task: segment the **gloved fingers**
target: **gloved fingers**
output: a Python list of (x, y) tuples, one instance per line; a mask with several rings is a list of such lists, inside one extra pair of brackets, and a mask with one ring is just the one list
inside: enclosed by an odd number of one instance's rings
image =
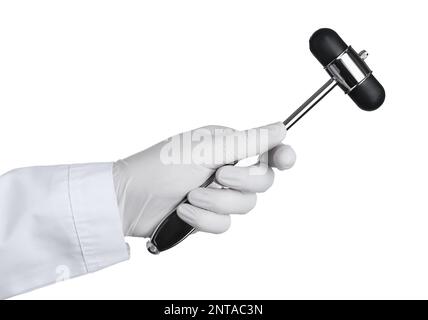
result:
[(259, 164), (247, 167), (227, 166), (223, 166), (216, 171), (216, 181), (222, 185), (230, 188), (244, 192), (257, 193), (264, 192), (273, 184), (274, 178), (274, 173), (272, 169), (264, 163)]
[(262, 154), (259, 159), (261, 163), (267, 164), (271, 167), (274, 167), (280, 170), (284, 170), (289, 169), (295, 164), (296, 158), (296, 154), (292, 147), (281, 143), (270, 150)]
[(255, 207), (257, 199), (257, 195), (254, 193), (243, 192), (230, 189), (197, 188), (199, 189), (192, 190), (188, 195), (188, 199), (191, 204), (197, 207), (220, 214), (244, 214), (249, 212)]
[[(224, 148), (225, 153), (224, 158), (224, 164), (228, 164), (240, 160), (261, 154), (267, 151), (280, 143), (285, 137), (286, 133), (286, 129), (282, 122), (278, 122), (269, 125), (257, 128), (229, 133), (229, 136), (234, 138), (238, 142), (238, 146), (232, 143), (228, 143), (224, 146), (218, 146)], [(216, 152), (220, 152), (223, 150), (216, 150)]]
[(199, 231), (217, 234), (222, 233), (228, 230), (231, 223), (231, 219), (229, 215), (217, 214), (213, 212), (203, 209), (194, 206), (189, 204), (181, 204), (177, 209), (177, 213), (180, 218), (187, 223)]
[(224, 187), (215, 181), (214, 181), (206, 188), (219, 189), (223, 189)]

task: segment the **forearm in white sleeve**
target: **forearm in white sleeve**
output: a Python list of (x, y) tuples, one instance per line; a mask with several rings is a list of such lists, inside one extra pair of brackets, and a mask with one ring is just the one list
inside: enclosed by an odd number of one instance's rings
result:
[(17, 169), (0, 176), (0, 298), (5, 298), (53, 283), (64, 278), (71, 278), (101, 269), (129, 258), (128, 246), (125, 242), (114, 189), (111, 163), (97, 163), (93, 164), (36, 167)]

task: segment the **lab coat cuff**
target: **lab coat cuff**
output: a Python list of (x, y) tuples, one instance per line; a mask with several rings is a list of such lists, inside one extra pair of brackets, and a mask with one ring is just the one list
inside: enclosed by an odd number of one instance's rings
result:
[(129, 248), (124, 239), (119, 211), (114, 187), (112, 171), (112, 163), (97, 163), (89, 164), (73, 165), (69, 167), (69, 183), (70, 201), (75, 228), (77, 234), (80, 247), (87, 272), (93, 272), (119, 262), (129, 259)]

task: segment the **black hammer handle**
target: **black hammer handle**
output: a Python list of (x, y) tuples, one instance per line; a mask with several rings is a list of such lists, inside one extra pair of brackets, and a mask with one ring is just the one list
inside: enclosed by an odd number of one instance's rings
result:
[[(171, 213), (167, 215), (165, 219), (159, 224), (152, 235), (150, 240), (147, 244), (147, 248), (151, 254), (157, 254), (161, 252), (169, 249), (173, 247), (182, 241), (195, 231), (195, 229), (178, 217), (177, 210), (178, 209), (174, 209)], [(213, 181), (214, 183), (216, 173), (214, 172), (200, 187), (204, 188), (209, 186)], [(185, 203), (189, 203), (186, 196), (177, 206), (176, 208), (181, 204)], [(235, 162), (231, 165), (234, 165), (238, 162)]]

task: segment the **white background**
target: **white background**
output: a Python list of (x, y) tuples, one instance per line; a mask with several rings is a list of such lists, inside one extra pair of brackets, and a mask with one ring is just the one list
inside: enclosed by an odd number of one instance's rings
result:
[(230, 232), (217, 236), (199, 233), (175, 249), (155, 257), (146, 253), (145, 239), (130, 239), (132, 260), (96, 273), (38, 290), (18, 297), (41, 299), (134, 298), (138, 299), (271, 298), (428, 298), (428, 154), (426, 145), (428, 108), (425, 96), (428, 67), (426, 60), (428, 27), (426, 1), (289, 1), (4, 1), (0, 2), (0, 172), (23, 166), (118, 160), (176, 133), (208, 124), (220, 124), (242, 129), (283, 120), (329, 78), (309, 51), (308, 38), (319, 27), (331, 27), (358, 50), (366, 49), (371, 53), (367, 62), (386, 89), (387, 99), (383, 107), (374, 113), (361, 112), (338, 88), (292, 130), (285, 140), (296, 149), (298, 160), (293, 170), (277, 173), (275, 186), (260, 197), (256, 209), (247, 216), (234, 218)]

